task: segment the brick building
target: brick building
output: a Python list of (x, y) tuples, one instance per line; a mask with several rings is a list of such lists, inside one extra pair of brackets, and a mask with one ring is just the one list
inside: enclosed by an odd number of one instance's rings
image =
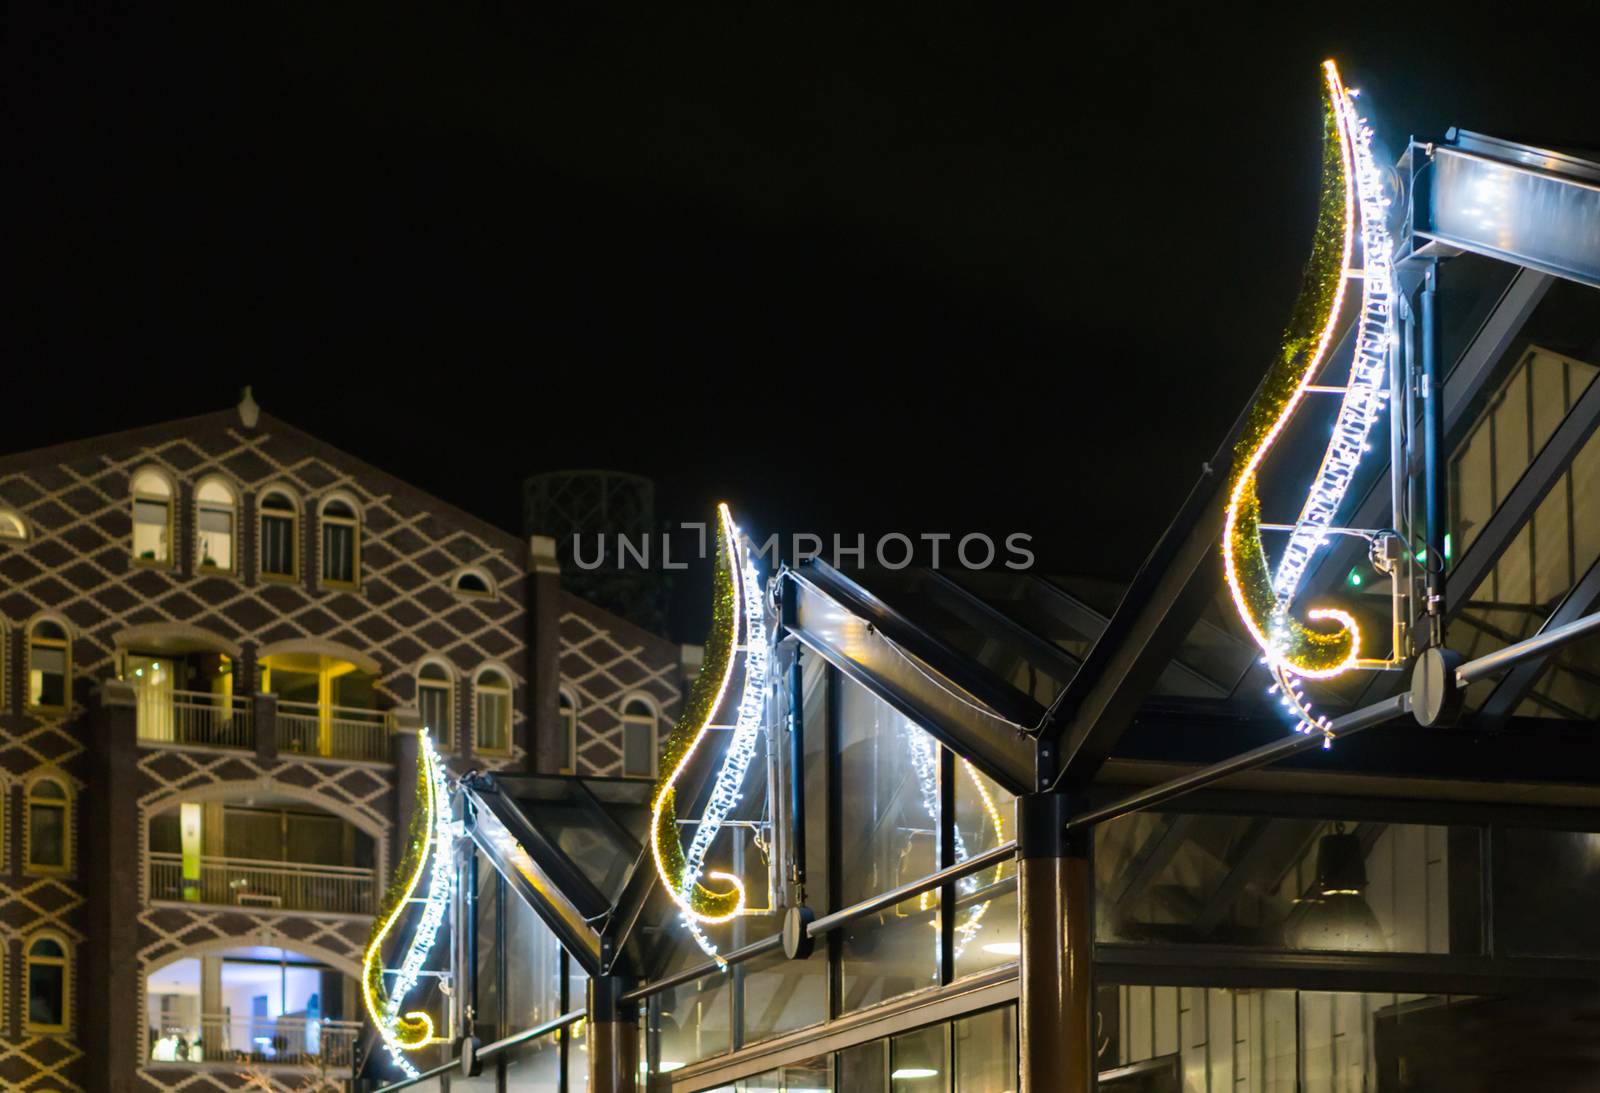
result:
[(682, 684), (680, 649), (562, 590), (552, 542), (505, 533), (261, 412), (249, 397), (235, 409), (0, 458), (0, 941), (0, 1086), (27, 1091), (239, 1089), (253, 1069), (288, 1080), (311, 1070), (347, 1075), (361, 1017), (354, 984), (373, 909), (409, 816), (418, 727), (426, 723), (452, 756), (452, 765), (650, 777)]

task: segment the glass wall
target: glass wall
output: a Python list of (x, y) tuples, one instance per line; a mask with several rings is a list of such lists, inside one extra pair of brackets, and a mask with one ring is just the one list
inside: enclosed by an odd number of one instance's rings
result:
[(1102, 825), (1095, 833), (1096, 938), (1103, 942), (1248, 945), (1274, 949), (1412, 953), (1481, 953), (1482, 834), (1477, 828), (1253, 816), (1140, 813)]

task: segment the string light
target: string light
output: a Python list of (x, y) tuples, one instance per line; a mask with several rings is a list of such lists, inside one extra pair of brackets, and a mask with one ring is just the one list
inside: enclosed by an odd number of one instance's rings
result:
[[(1354, 92), (1345, 90), (1334, 61), (1323, 65), (1326, 96), (1323, 195), (1316, 240), (1300, 299), (1285, 335), (1284, 348), (1250, 410), (1225, 515), (1223, 545), (1225, 578), (1239, 614), (1277, 682), (1273, 690), (1296, 718), (1299, 731), (1322, 731), (1331, 740), (1327, 719), (1315, 713), (1298, 680), (1331, 678), (1351, 669), (1359, 658), (1360, 630), (1351, 613), (1333, 608), (1312, 609), (1306, 619), (1337, 623), (1336, 631), (1311, 630), (1292, 616), (1289, 609), (1314, 553), (1325, 544), (1387, 396), (1387, 359), (1393, 336), (1394, 277), (1382, 179), (1371, 155), (1372, 131), (1355, 109)], [(1341, 312), (1345, 279), (1361, 280), (1362, 298), (1350, 375), (1327, 448), (1275, 572), (1269, 575), (1261, 536), (1257, 478), (1263, 460), (1304, 398), (1324, 361)], [(1349, 265), (1359, 211), (1364, 267), (1357, 273)]]
[[(362, 989), (367, 1012), (400, 1070), (409, 1078), (419, 1077), (419, 1071), (401, 1054), (438, 1042), (431, 1017), (425, 1011), (399, 1012), (407, 995), (415, 988), (439, 932), (454, 893), (454, 874), (451, 851), (455, 830), (448, 778), (428, 729), (419, 732), (419, 768), (418, 801), (422, 842), (410, 870), (403, 867), (391, 908), (378, 921), (364, 955)], [(430, 878), (421, 914), (391, 987), (383, 989), (382, 945), (411, 903), (425, 871)]]
[[(738, 789), (755, 746), (755, 731), (764, 721), (766, 659), (764, 622), (760, 619), (759, 586), (742, 550), (740, 537), (726, 503), (718, 506), (719, 534), (714, 580), (713, 620), (702, 666), (683, 711), (668, 740), (652, 805), (651, 850), (659, 877), (700, 945), (715, 956), (715, 948), (698, 927), (728, 921), (743, 912), (747, 900), (742, 882), (736, 875), (715, 871), (702, 873), (702, 864), (712, 836), (739, 799)], [(714, 785), (711, 803), (700, 824), (712, 827), (702, 843), (699, 832), (687, 855), (679, 839), (674, 785), (708, 731), (713, 714), (721, 707), (731, 680), (740, 616), (745, 615), (746, 684), (729, 753)], [(730, 889), (715, 892), (699, 883), (701, 876), (728, 882)], [(759, 624), (759, 654), (755, 636)]]

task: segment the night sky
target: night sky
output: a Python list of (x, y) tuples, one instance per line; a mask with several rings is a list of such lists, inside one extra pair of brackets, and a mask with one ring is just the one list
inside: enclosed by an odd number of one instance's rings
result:
[(606, 466), (656, 477), (662, 519), (696, 519), (726, 496), (757, 531), (1028, 531), (1044, 568), (1127, 575), (1151, 545), (1262, 373), (1295, 289), (1313, 221), (1321, 59), (1332, 54), (1366, 96), (1390, 161), (1411, 134), (1434, 139), (1452, 124), (1514, 138), (1600, 145), (1600, 92), (1592, 34), (1539, 5), (1310, 5), (1157, 7), (1118, 3), (1093, 13), (1058, 4), (1048, 16), (1001, 4), (950, 16), (925, 5), (744, 5), (673, 12), (592, 4), (312, 6), (300, 11), (216, 3), (106, 12), (39, 4), (9, 15), (4, 42), (8, 278), (1, 449), (10, 451), (230, 406), (248, 382), (265, 409), (505, 527), (518, 527), (518, 481), (531, 470)]

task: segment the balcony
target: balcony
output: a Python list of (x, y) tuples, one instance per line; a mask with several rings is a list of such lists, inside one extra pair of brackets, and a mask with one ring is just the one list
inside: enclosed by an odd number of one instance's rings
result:
[(137, 734), (140, 741), (211, 747), (254, 750), (256, 739), (253, 711), (248, 698), (135, 684)]
[(153, 901), (183, 901), (255, 909), (369, 915), (375, 910), (376, 878), (372, 869), (355, 866), (310, 865), (293, 862), (202, 856), (198, 863), (198, 875), (185, 878), (182, 853), (152, 852), (150, 856), (149, 898)]
[(360, 1022), (298, 1017), (258, 1018), (225, 1015), (202, 1015), (195, 1023), (151, 1024), (149, 1060), (154, 1063), (199, 1064), (220, 1064), (231, 1067), (280, 1067), (315, 1070), (331, 1076), (348, 1077), (353, 1065), (355, 1046), (362, 1027)]
[(279, 747), (282, 752), (332, 758), (384, 762), (390, 759), (389, 743), (393, 718), (388, 712), (342, 706), (281, 700), (276, 704)]

